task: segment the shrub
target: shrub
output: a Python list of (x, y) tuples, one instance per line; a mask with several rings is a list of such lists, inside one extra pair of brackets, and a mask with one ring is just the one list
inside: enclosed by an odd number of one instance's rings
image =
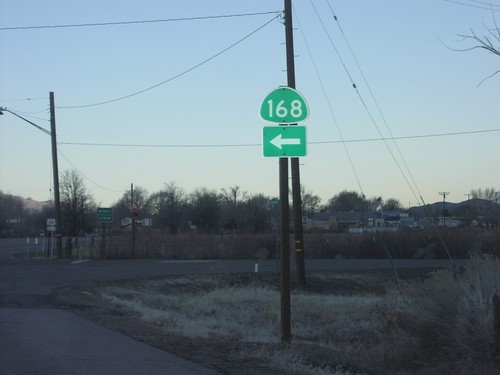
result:
[(447, 373), (489, 373), (484, 368), (495, 368), (494, 329), (492, 298), (500, 284), (500, 260), (487, 255), (472, 257), (463, 271), (457, 274), (450, 270), (443, 270), (435, 272), (427, 280), (412, 287), (410, 291), (411, 301), (409, 307), (413, 323), (409, 326), (420, 340), (420, 360), (424, 362), (431, 362), (449, 369), (454, 368), (453, 372), (444, 371)]

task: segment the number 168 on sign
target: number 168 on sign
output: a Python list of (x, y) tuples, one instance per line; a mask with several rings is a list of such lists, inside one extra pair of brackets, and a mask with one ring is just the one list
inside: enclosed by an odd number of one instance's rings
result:
[(290, 124), (297, 123), (304, 120), (308, 117), (308, 107), (306, 102), (302, 95), (292, 88), (286, 87), (279, 87), (268, 94), (262, 103), (260, 111), (261, 118), (264, 120), (281, 124)]

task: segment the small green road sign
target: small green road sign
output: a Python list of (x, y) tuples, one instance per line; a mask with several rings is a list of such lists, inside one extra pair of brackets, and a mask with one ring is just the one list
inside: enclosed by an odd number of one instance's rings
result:
[(278, 206), (279, 204), (279, 199), (277, 198), (272, 198), (268, 200), (268, 205), (271, 206)]
[(266, 157), (298, 157), (306, 155), (306, 128), (303, 126), (272, 126), (272, 127), (263, 127), (263, 155)]
[(97, 210), (97, 221), (101, 223), (111, 223), (113, 220), (113, 215), (112, 208), (105, 208), (99, 207)]
[(304, 97), (299, 92), (292, 88), (288, 87), (279, 87), (267, 95), (261, 105), (260, 111), (260, 115), (263, 120), (281, 124), (294, 124), (304, 120), (308, 117), (309, 113), (308, 107)]

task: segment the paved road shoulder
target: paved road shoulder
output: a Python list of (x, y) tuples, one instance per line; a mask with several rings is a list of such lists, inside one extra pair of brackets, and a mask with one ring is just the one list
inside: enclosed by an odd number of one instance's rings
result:
[(0, 374), (57, 374), (61, 375), (94, 374), (120, 374), (124, 375), (159, 374), (214, 375), (219, 373), (214, 370), (186, 361), (178, 357), (134, 340), (126, 336), (103, 327), (70, 312), (64, 310), (48, 308), (34, 309), (0, 308)]

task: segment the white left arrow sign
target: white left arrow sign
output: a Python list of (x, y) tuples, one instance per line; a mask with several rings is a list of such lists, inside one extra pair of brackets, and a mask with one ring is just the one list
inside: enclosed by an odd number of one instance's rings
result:
[(282, 138), (282, 137), (281, 133), (274, 138), (269, 142), (274, 145), (276, 147), (281, 150), (283, 145), (300, 145), (301, 143), (301, 139), (299, 138)]
[(274, 126), (264, 127), (263, 132), (263, 155), (266, 157), (300, 157), (306, 155), (306, 130), (304, 126), (295, 125), (297, 126)]

